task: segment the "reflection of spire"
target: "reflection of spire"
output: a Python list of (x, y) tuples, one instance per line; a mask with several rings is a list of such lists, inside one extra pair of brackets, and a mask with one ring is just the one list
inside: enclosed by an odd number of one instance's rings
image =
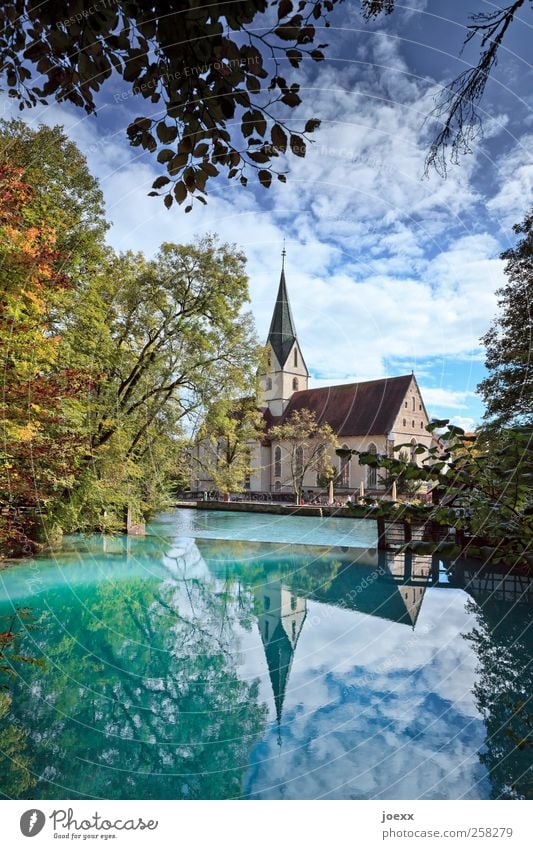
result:
[(272, 687), (278, 725), (278, 744), (281, 745), (280, 727), (284, 701), (295, 649), (306, 615), (306, 599), (295, 596), (277, 580), (257, 588), (258, 600), (262, 611), (257, 618), (263, 644)]

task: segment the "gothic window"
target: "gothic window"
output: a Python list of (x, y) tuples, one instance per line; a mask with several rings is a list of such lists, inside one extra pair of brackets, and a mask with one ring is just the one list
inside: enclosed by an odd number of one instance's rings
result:
[(416, 400), (414, 396), (413, 395), (412, 402), (412, 406), (414, 412), (416, 408)]
[(298, 365), (298, 351), (296, 347), (295, 346), (294, 353), (294, 367), (297, 367)]
[(422, 405), (423, 404), (419, 403), (419, 411), (423, 410), (422, 409)]
[(298, 382), (298, 378), (294, 377), (292, 382), (293, 390), (296, 391), (298, 390), (299, 386)]
[(281, 491), (281, 482), (278, 480), (276, 480), (275, 483), (275, 491), (277, 492)]
[(408, 404), (407, 400), (405, 400), (404, 405), (405, 408), (407, 408)]
[(406, 424), (406, 420), (407, 419), (403, 418), (403, 425), (405, 428)]
[(272, 379), (270, 378), (266, 378), (266, 389), (267, 391), (272, 389)]
[(293, 643), (295, 642), (296, 638), (296, 622), (294, 621), (292, 621), (292, 632), (291, 630), (292, 635), (292, 639)]
[(420, 428), (423, 429), (423, 421), (421, 421), (420, 424)]
[[(377, 487), (377, 469), (369, 466), (367, 468), (367, 486), (372, 489)], [(368, 453), (377, 454), (377, 448), (374, 443), (370, 443), (368, 447)]]
[(280, 446), (276, 446), (274, 454), (274, 477), (281, 477), (281, 450)]
[[(341, 487), (349, 487), (350, 483), (350, 455), (348, 455), (340, 458), (339, 469), (339, 475), (338, 482)], [(344, 449), (348, 449), (348, 447), (345, 443), (342, 447)]]
[(411, 462), (416, 462), (416, 455), (415, 453), (417, 444), (415, 439), (413, 438), (411, 441), (410, 446), (411, 444), (410, 452), (410, 456)]
[(267, 619), (264, 624), (264, 631), (265, 639), (268, 640), (269, 638), (269, 622)]
[(270, 597), (268, 596), (264, 596), (264, 610), (267, 611), (270, 609)]
[(291, 609), (292, 611), (296, 610), (297, 603), (297, 599), (296, 595), (292, 594), (291, 595)]
[(415, 426), (415, 422), (416, 421), (412, 420), (412, 428), (416, 427)]
[(304, 462), (304, 451), (302, 446), (297, 446), (295, 452), (295, 476), (298, 480), (303, 474)]

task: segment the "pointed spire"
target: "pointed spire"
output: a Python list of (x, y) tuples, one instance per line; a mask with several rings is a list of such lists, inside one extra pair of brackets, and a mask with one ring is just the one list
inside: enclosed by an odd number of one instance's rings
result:
[(271, 345), (281, 367), (283, 368), (292, 347), (297, 338), (285, 281), (284, 264), (286, 252), (284, 243), (282, 254), (282, 265), (279, 288), (268, 337), (268, 341)]

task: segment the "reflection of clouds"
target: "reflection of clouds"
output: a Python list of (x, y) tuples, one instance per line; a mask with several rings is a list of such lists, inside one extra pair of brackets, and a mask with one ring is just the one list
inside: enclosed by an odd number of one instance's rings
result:
[[(485, 729), (474, 704), (471, 690), (475, 679), (476, 655), (461, 634), (470, 630), (473, 622), (464, 609), (465, 594), (455, 590), (428, 590), (416, 630), (370, 616), (338, 610), (336, 617), (324, 617), (319, 627), (302, 629), (286, 694), (281, 751), (274, 730), (255, 748), (245, 790), (255, 798), (425, 798), (476, 798), (486, 796), (485, 770), (479, 763), (478, 752), (484, 741)], [(310, 604), (314, 614), (320, 614), (320, 605)], [(409, 651), (401, 651), (406, 642)]]

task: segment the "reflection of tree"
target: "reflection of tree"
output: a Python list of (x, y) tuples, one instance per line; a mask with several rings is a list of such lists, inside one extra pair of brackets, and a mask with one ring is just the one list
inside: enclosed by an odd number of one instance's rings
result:
[(11, 698), (7, 692), (0, 692), (0, 773), (2, 777), (0, 785), (0, 797), (7, 795), (12, 798), (17, 798), (36, 783), (31, 774), (31, 760), (27, 752), (27, 734), (26, 730), (9, 721)]
[(492, 787), (492, 797), (512, 799), (533, 797), (533, 784), (531, 780), (531, 734), (533, 726), (533, 716), (527, 702), (533, 687), (533, 678), (531, 664), (531, 637), (527, 635), (530, 622), (530, 608), (526, 605), (510, 605), (488, 600), (479, 608), (469, 603), (469, 611), (479, 613), (478, 626), (465, 638), (471, 641), (480, 663), (478, 683), (474, 686), (474, 695), (487, 727), (486, 749), (480, 755), (481, 761), (488, 769)]
[(26, 663), (38, 665), (43, 665), (30, 655), (21, 654), (19, 648), (20, 638), (24, 628), (30, 631), (35, 629), (31, 610), (27, 608), (19, 608), (12, 615), (0, 617), (0, 625), (7, 628), (0, 633), (0, 772), (6, 788), (6, 794), (4, 794), (0, 785), (0, 796), (7, 795), (16, 798), (36, 783), (31, 774), (32, 761), (27, 750), (27, 731), (12, 721), (12, 697), (8, 689), (7, 680), (16, 678), (18, 665)]
[[(28, 733), (35, 758), (35, 772), (44, 778), (33, 792), (39, 798), (75, 797), (87, 794), (107, 798), (225, 798), (239, 795), (249, 752), (263, 728), (266, 710), (258, 703), (257, 682), (242, 682), (236, 672), (234, 629), (249, 613), (226, 588), (204, 576), (202, 580), (169, 578), (165, 581), (134, 578), (115, 583), (110, 581), (78, 591), (79, 605), (65, 587), (48, 595), (45, 639), (40, 642), (48, 657), (48, 672), (26, 674), (27, 688), (18, 682), (15, 695), (20, 726)], [(23, 789), (5, 788), (8, 795), (23, 795)]]

